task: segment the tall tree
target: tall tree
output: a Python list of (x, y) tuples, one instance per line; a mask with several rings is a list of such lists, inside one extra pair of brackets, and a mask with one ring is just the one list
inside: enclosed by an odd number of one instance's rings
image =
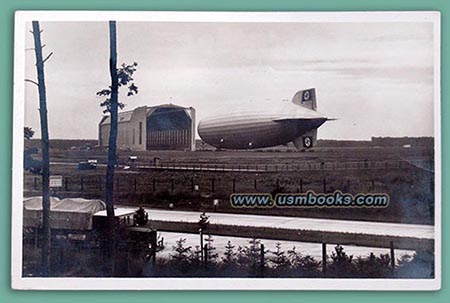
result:
[(117, 36), (116, 21), (109, 21), (110, 51), (109, 68), (111, 80), (111, 84), (108, 88), (97, 92), (97, 96), (106, 96), (106, 100), (101, 103), (101, 106), (105, 107), (104, 113), (110, 113), (110, 129), (108, 147), (108, 158), (105, 189), (105, 199), (108, 225), (106, 233), (106, 251), (109, 262), (110, 272), (114, 275), (115, 251), (115, 230), (114, 207), (113, 199), (114, 185), (114, 178), (116, 162), (116, 147), (118, 127), (118, 109), (124, 108), (125, 104), (118, 101), (119, 91), (119, 87), (128, 86), (128, 91), (127, 96), (131, 96), (138, 92), (138, 88), (134, 84), (132, 76), (136, 70), (137, 64), (136, 62), (130, 65), (124, 64), (117, 70)]
[(49, 59), (52, 54), (51, 52), (44, 60), (42, 53), (43, 46), (41, 42), (41, 33), (40, 26), (38, 21), (32, 21), (32, 32), (34, 39), (34, 48), (36, 60), (37, 78), (38, 79), (37, 83), (31, 80), (25, 80), (37, 84), (39, 95), (39, 110), (40, 116), (41, 138), (42, 160), (42, 201), (43, 215), (42, 234), (41, 271), (43, 276), (49, 276), (50, 272), (50, 241), (51, 237), (50, 218), (50, 202), (49, 179), (50, 174), (49, 165), (49, 139), (48, 126), (47, 111), (46, 92), (44, 70), (44, 63)]
[(105, 198), (108, 224), (107, 237), (107, 251), (111, 266), (111, 273), (114, 273), (115, 253), (115, 229), (114, 210), (113, 199), (114, 177), (116, 158), (117, 125), (118, 115), (118, 89), (117, 60), (117, 46), (116, 21), (110, 21), (109, 24), (110, 46), (110, 56), (109, 67), (111, 79), (110, 108), (110, 117), (111, 121), (110, 126), (108, 157), (106, 180), (106, 194)]

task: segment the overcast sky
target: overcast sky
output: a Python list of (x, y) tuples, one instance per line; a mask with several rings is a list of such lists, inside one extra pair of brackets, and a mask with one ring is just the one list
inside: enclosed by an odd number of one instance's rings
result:
[[(198, 121), (219, 111), (254, 108), (271, 109), (290, 101), (295, 92), (304, 88), (316, 87), (318, 110), (325, 115), (339, 120), (325, 123), (318, 131), (318, 139), (368, 139), (372, 136), (433, 136), (433, 32), (431, 23), (206, 23), (118, 22), (118, 62), (139, 63), (135, 78), (140, 93), (133, 97), (120, 96), (128, 111), (142, 105), (150, 106), (167, 103), (195, 107)], [(50, 137), (69, 139), (96, 139), (98, 135), (98, 124), (103, 113), (99, 104), (103, 100), (95, 94), (110, 84), (108, 65), (109, 55), (108, 22), (41, 22), (44, 51), (54, 53), (45, 66)], [(32, 84), (26, 83), (25, 125), (37, 130), (36, 137), (40, 137), (37, 88)], [(26, 77), (36, 80), (35, 60), (33, 51), (26, 51)], [(26, 47), (33, 47), (32, 34), (26, 34)]]

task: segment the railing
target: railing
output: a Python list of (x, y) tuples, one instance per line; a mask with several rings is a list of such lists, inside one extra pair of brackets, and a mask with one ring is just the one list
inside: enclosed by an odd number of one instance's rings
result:
[(211, 171), (234, 172), (279, 172), (302, 171), (316, 171), (355, 170), (380, 169), (401, 169), (415, 167), (421, 168), (433, 166), (430, 160), (417, 160), (413, 161), (403, 160), (389, 160), (385, 161), (361, 161), (339, 162), (305, 162), (291, 163), (269, 164), (230, 164), (202, 163), (174, 162), (166, 161), (158, 163), (144, 164), (137, 164), (135, 168), (142, 169), (169, 170), (192, 171)]

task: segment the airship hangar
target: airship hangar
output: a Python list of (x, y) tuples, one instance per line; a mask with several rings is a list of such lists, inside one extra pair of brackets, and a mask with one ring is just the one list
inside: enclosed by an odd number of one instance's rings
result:
[[(127, 149), (136, 151), (155, 150), (195, 150), (195, 109), (191, 107), (184, 107), (172, 104), (164, 104), (152, 107), (146, 106), (142, 106), (130, 111), (120, 112), (118, 116), (118, 126), (117, 147), (120, 149)], [(104, 115), (99, 124), (99, 145), (104, 147), (108, 146), (110, 126), (110, 115)]]

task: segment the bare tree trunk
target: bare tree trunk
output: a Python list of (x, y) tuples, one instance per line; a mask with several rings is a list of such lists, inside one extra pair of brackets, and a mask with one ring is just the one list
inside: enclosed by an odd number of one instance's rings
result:
[(47, 114), (46, 95), (44, 71), (44, 63), (42, 53), (41, 32), (38, 20), (32, 22), (35, 49), (39, 97), (39, 110), (40, 114), (41, 136), (42, 160), (43, 164), (42, 175), (42, 197), (43, 217), (42, 234), (43, 238), (41, 256), (42, 276), (49, 276), (50, 272), (50, 247), (51, 243), (50, 214), (50, 203), (49, 180), (50, 171), (49, 170), (49, 140)]
[(113, 198), (114, 188), (114, 176), (116, 161), (117, 121), (118, 123), (118, 85), (117, 62), (116, 24), (115, 20), (109, 22), (110, 46), (110, 59), (111, 89), (111, 99), (110, 118), (111, 118), (109, 139), (108, 152), (108, 159), (106, 177), (105, 197), (108, 225), (106, 239), (106, 248), (107, 256), (110, 260), (110, 264), (111, 275), (114, 275), (115, 251), (115, 231), (114, 208)]

